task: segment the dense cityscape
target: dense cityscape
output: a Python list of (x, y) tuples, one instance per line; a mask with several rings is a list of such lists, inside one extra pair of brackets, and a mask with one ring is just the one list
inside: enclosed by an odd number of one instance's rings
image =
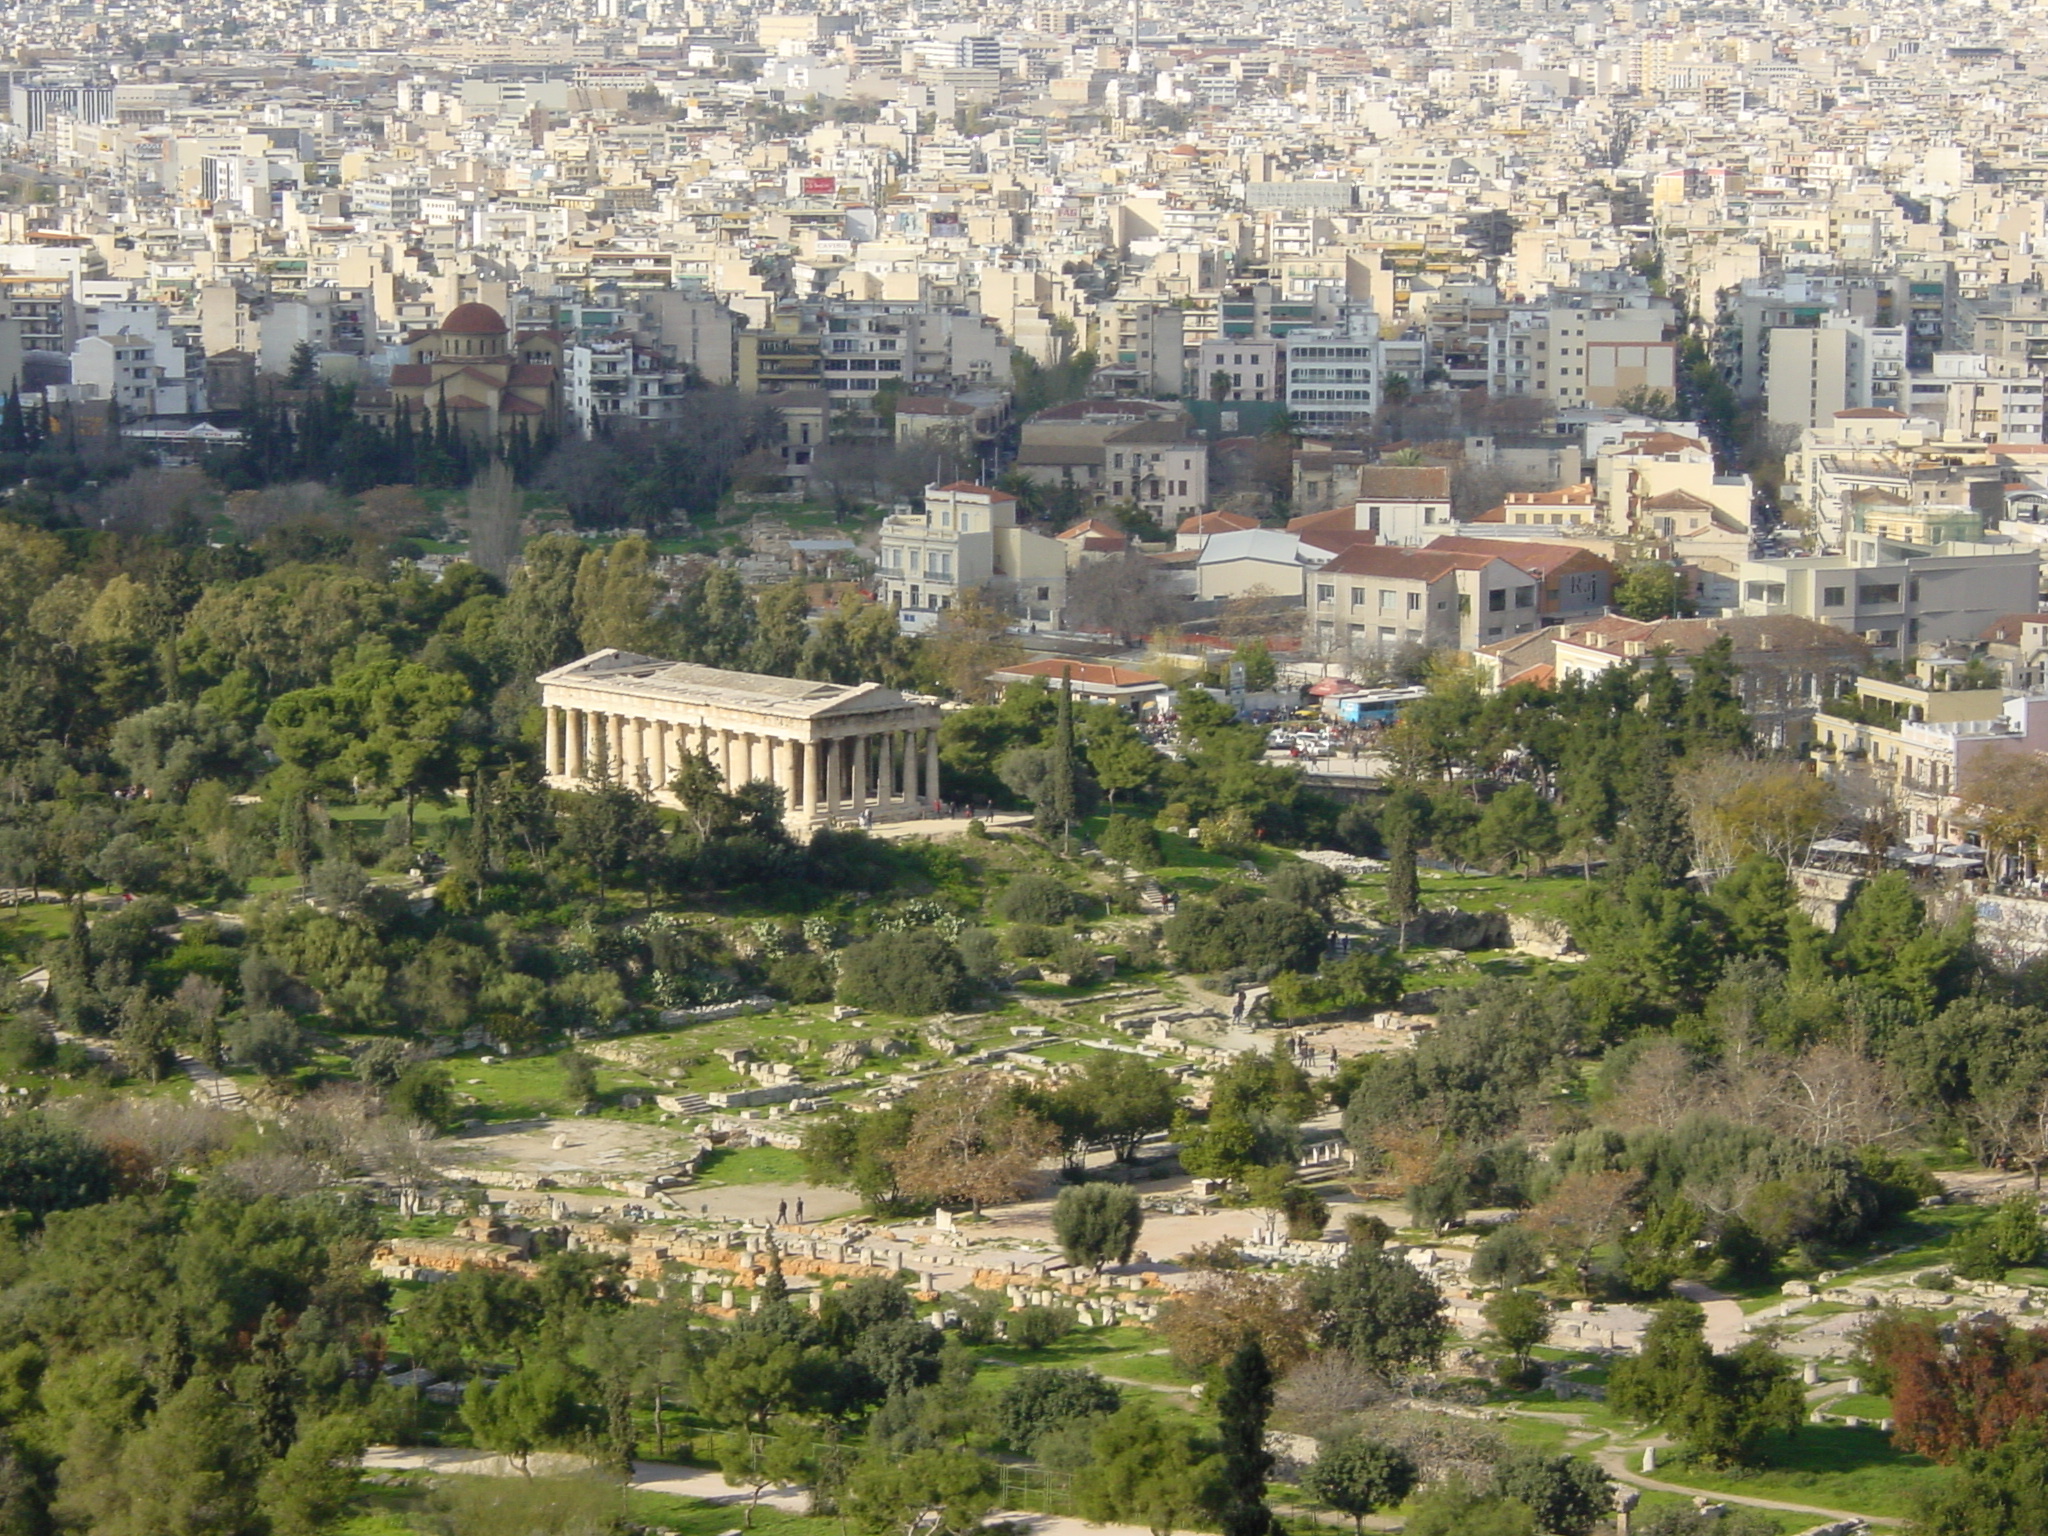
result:
[(1364, 1536), (2039, 1536), (2048, 1530), (2048, 594), (2048, 109), (2034, 9), (1595, 4), (787, 6), (635, 0), (22, 4), (0, 38), (0, 955), (0, 1536)]

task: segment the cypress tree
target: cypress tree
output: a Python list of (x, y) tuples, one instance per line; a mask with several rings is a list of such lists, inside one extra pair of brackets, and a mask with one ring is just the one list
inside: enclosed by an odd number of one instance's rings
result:
[(1618, 889), (1639, 871), (1650, 870), (1664, 883), (1681, 883), (1690, 873), (1693, 855), (1691, 836), (1673, 786), (1672, 765), (1664, 737), (1654, 730), (1643, 733), (1632, 756), (1630, 779), (1624, 797), (1624, 810), (1609, 866), (1609, 877)]
[(1223, 1503), (1219, 1520), (1222, 1536), (1272, 1536), (1276, 1521), (1266, 1501), (1266, 1484), (1274, 1459), (1265, 1448), (1265, 1427), (1275, 1398), (1271, 1366), (1256, 1335), (1247, 1335), (1227, 1365), (1218, 1401), (1219, 1427), (1223, 1456)]
[(0, 449), (14, 453), (26, 453), (29, 447), (28, 428), (20, 398), (18, 381), (5, 398), (4, 406), (0, 406)]
[(1388, 845), (1388, 872), (1386, 896), (1391, 916), (1403, 926), (1417, 916), (1420, 902), (1416, 847), (1413, 832), (1404, 826), (1394, 830), (1390, 835)]
[(265, 1310), (250, 1349), (256, 1373), (253, 1408), (255, 1437), (266, 1455), (274, 1461), (289, 1452), (297, 1437), (297, 1412), (294, 1402), (294, 1374), (285, 1347), (285, 1335), (282, 1312), (274, 1304)]
[(1077, 811), (1072, 675), (1070, 669), (1063, 674), (1063, 686), (1058, 708), (1051, 769), (1047, 787), (1047, 820), (1059, 824), (1063, 843), (1070, 841), (1072, 823)]

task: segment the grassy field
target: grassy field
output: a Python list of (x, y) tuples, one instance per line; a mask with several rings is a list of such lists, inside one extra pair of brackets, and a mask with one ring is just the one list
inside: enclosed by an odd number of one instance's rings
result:
[(1657, 1478), (1710, 1492), (1805, 1503), (1819, 1507), (1886, 1516), (1907, 1516), (1912, 1512), (1916, 1497), (1952, 1474), (1926, 1459), (1894, 1449), (1888, 1436), (1872, 1427), (1849, 1428), (1837, 1425), (1805, 1425), (1794, 1436), (1768, 1435), (1761, 1445), (1769, 1464), (1756, 1470), (1711, 1471), (1676, 1462), (1659, 1465)]

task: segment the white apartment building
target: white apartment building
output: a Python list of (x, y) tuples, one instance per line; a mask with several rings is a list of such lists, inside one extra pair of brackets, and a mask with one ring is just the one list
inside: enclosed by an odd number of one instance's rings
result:
[(1906, 404), (1908, 338), (1903, 326), (1876, 326), (1850, 315), (1827, 315), (1814, 327), (1773, 327), (1767, 332), (1764, 398), (1766, 415), (1773, 427), (1797, 429), (1829, 425), (1842, 410), (1865, 408), (1903, 410)]
[[(1284, 346), (1277, 340), (1226, 338), (1205, 340), (1199, 346), (1197, 383), (1203, 398), (1230, 401), (1272, 401), (1280, 398), (1283, 390)], [(1219, 376), (1228, 376), (1228, 387), (1219, 395), (1216, 384)]]
[(1613, 406), (1637, 391), (1673, 392), (1676, 381), (1676, 343), (1664, 339), (1672, 316), (1668, 305), (1596, 311), (1577, 306), (1515, 311), (1489, 331), (1489, 365), (1492, 391), (1497, 395), (1530, 395), (1546, 397), (1558, 409)]
[(1016, 526), (1016, 497), (968, 481), (926, 488), (923, 513), (896, 514), (884, 519), (878, 548), (876, 579), (879, 595), (896, 607), (903, 631), (916, 634), (937, 626), (940, 614), (955, 605), (963, 593), (983, 589), (1032, 628), (1058, 628), (1063, 621), (1069, 551), (1059, 540)]
[(1936, 554), (1899, 561), (1860, 563), (1842, 555), (1741, 562), (1735, 575), (1741, 613), (1754, 616), (1792, 614), (1856, 633), (1881, 654), (1905, 661), (1919, 645), (1974, 641), (2000, 617), (2038, 607), (2041, 553), (2037, 549), (1993, 544), (1949, 545)]
[[(119, 333), (84, 338), (72, 352), (71, 398), (82, 403), (114, 402), (126, 417), (159, 415), (157, 400), (161, 374), (151, 339)], [(183, 404), (184, 392), (180, 384), (176, 397), (179, 404)]]
[(1348, 315), (1345, 326), (1296, 331), (1286, 339), (1284, 400), (1291, 415), (1309, 430), (1342, 434), (1362, 434), (1368, 430), (1381, 401), (1384, 381), (1383, 350), (1376, 321), (1369, 310)]
[(619, 340), (569, 346), (564, 351), (565, 409), (578, 428), (586, 432), (605, 423), (646, 423), (679, 418), (689, 406), (690, 376), (685, 370), (667, 367), (658, 353), (629, 341)]

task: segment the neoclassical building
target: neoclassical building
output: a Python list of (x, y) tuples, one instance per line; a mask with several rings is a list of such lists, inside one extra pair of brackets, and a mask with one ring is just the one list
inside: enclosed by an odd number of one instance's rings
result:
[(666, 788), (685, 754), (704, 752), (720, 770), (729, 791), (759, 779), (782, 789), (787, 826), (799, 832), (839, 822), (909, 820), (929, 816), (939, 796), (938, 708), (877, 684), (840, 685), (697, 666), (607, 648), (540, 676), (548, 783), (568, 790), (604, 776), (647, 787), (659, 804), (678, 804)]

